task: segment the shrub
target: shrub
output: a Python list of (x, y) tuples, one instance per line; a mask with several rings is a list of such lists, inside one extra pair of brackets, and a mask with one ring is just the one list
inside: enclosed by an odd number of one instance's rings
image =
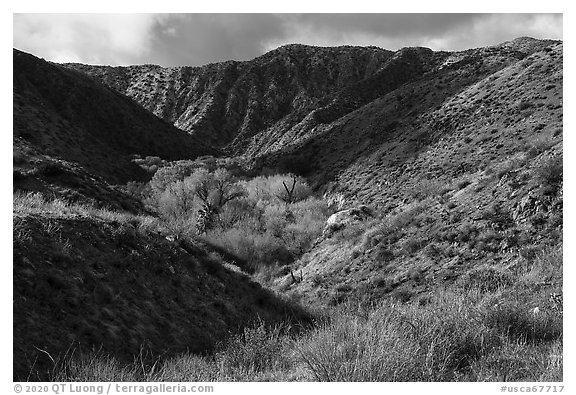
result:
[(522, 100), (517, 103), (517, 108), (521, 111), (525, 110), (532, 107), (533, 105), (532, 103), (526, 100)]
[(563, 168), (562, 157), (550, 157), (545, 160), (536, 171), (537, 178), (543, 186), (558, 186), (562, 182), (563, 178)]
[(467, 179), (460, 181), (457, 184), (457, 189), (459, 190), (463, 189), (472, 183), (471, 182), (471, 181)]
[(183, 354), (164, 361), (157, 370), (148, 375), (149, 381), (172, 382), (201, 382), (222, 381), (226, 380), (213, 359), (190, 354)]
[(84, 382), (107, 381), (116, 381), (120, 382), (127, 381), (141, 381), (142, 377), (137, 365), (129, 365), (120, 363), (117, 359), (99, 352), (92, 354), (67, 355), (61, 360), (58, 359), (50, 378), (53, 381), (64, 382), (69, 381)]
[(162, 167), (156, 171), (149, 183), (150, 188), (153, 195), (159, 194), (165, 191), (169, 185), (177, 181), (183, 181), (186, 177), (190, 175), (199, 167), (198, 163), (190, 161), (176, 161), (167, 166)]
[(145, 158), (141, 158), (137, 156), (131, 161), (149, 173), (153, 174), (161, 167), (166, 165), (166, 161), (162, 160), (160, 157), (152, 156), (148, 156)]
[(220, 368), (223, 375), (233, 380), (251, 378), (260, 373), (271, 370), (285, 368), (289, 364), (286, 351), (287, 341), (286, 335), (290, 328), (286, 325), (277, 325), (273, 327), (267, 327), (264, 322), (260, 322), (252, 328), (246, 328), (239, 334), (233, 336), (227, 341), (218, 345), (218, 350), (215, 355), (215, 361)]
[(548, 311), (540, 311), (536, 313), (526, 305), (513, 301), (503, 303), (492, 309), (488, 310), (485, 319), (487, 325), (494, 328), (503, 334), (511, 338), (515, 341), (528, 341), (532, 342), (537, 341), (541, 342), (555, 340), (561, 337), (562, 331), (562, 320), (560, 316), (554, 312)]
[(414, 254), (426, 245), (427, 241), (424, 239), (413, 237), (409, 237), (402, 245), (402, 247), (405, 254), (410, 255)]
[(66, 173), (66, 170), (62, 166), (57, 163), (53, 162), (47, 162), (42, 164), (41, 164), (37, 170), (39, 174), (49, 177), (55, 177)]
[(452, 294), (423, 306), (408, 304), (385, 304), (367, 314), (357, 313), (353, 310), (343, 308), (337, 311), (333, 321), (314, 331), (296, 344), (298, 355), (315, 380), (324, 381), (436, 381), (453, 380), (457, 371), (466, 367), (494, 346), (498, 340), (481, 321), (481, 316), (473, 304), (460, 297), (456, 299)]
[(412, 198), (416, 199), (421, 200), (431, 197), (442, 195), (445, 190), (445, 185), (441, 182), (436, 180), (422, 179), (416, 182), (415, 185), (410, 188), (409, 192)]
[(247, 262), (250, 266), (244, 269), (252, 273), (262, 267), (277, 265), (284, 265), (292, 262), (294, 256), (281, 239), (268, 233), (262, 233), (238, 226), (231, 229), (223, 230), (214, 230), (207, 233), (205, 237), (208, 241)]
[(513, 279), (510, 273), (506, 273), (505, 271), (492, 267), (485, 266), (473, 269), (461, 277), (458, 282), (464, 289), (476, 289), (483, 293), (488, 292), (494, 292), (502, 288), (510, 286), (513, 284)]

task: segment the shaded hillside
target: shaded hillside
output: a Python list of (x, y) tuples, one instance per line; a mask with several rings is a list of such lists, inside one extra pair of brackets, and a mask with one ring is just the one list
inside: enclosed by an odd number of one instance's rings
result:
[(125, 182), (132, 179), (146, 178), (145, 172), (130, 161), (133, 155), (154, 155), (171, 160), (195, 157), (199, 155), (216, 153), (214, 149), (163, 121), (143, 109), (131, 100), (79, 73), (45, 61), (14, 49), (13, 103), (14, 139), (20, 138), (47, 155), (78, 163), (90, 172), (102, 177), (109, 182)]
[(126, 211), (135, 214), (143, 213), (147, 211), (141, 201), (128, 194), (125, 187), (113, 185), (102, 178), (86, 171), (86, 169), (77, 163), (53, 157), (44, 153), (23, 138), (19, 137), (13, 139), (13, 192), (39, 192), (46, 196), (62, 199), (68, 202), (89, 204), (98, 207)]
[(67, 352), (90, 351), (93, 347), (129, 363), (143, 350), (152, 358), (166, 357), (182, 351), (199, 352), (210, 350), (216, 342), (242, 326), (257, 320), (272, 322), (292, 317), (297, 320), (307, 320), (306, 315), (289, 306), (234, 267), (225, 263), (219, 255), (191, 242), (179, 242), (163, 236), (155, 218), (134, 216), (65, 203), (59, 200), (47, 202), (39, 195), (15, 195), (13, 224), (14, 240), (14, 380), (47, 379), (46, 373), (55, 367), (46, 354), (57, 360)]

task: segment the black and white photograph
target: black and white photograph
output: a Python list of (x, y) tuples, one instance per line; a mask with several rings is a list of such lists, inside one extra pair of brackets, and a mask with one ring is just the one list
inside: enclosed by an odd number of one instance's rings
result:
[(488, 393), (523, 391), (546, 383), (543, 392), (564, 392), (563, 191), (563, 13), (331, 13), (327, 6), (324, 13), (13, 13), (12, 126), (13, 177), (12, 254), (12, 379), (15, 392), (42, 392), (41, 381), (53, 393), (103, 393), (86, 383), (115, 383), (110, 393), (149, 391), (121, 383), (156, 384), (154, 392), (226, 392), (218, 382), (260, 382), (491, 382)]

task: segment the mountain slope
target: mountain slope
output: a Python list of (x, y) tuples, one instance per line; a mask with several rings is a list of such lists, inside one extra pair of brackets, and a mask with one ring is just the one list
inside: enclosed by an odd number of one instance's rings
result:
[(169, 160), (193, 158), (199, 155), (217, 153), (214, 149), (151, 114), (126, 97), (100, 84), (80, 73), (45, 61), (14, 49), (13, 104), (14, 138), (24, 140), (45, 154), (78, 163), (89, 171), (113, 183), (145, 178), (145, 172), (130, 161), (133, 155), (155, 155)]
[[(563, 199), (562, 169), (563, 143), (562, 44), (555, 44), (515, 62), (467, 87), (437, 106), (397, 121), (380, 144), (366, 144), (359, 155), (333, 179), (332, 188), (345, 194), (352, 204), (360, 202), (370, 204), (380, 215), (365, 223), (360, 223), (317, 243), (316, 247), (294, 265), (293, 271), (302, 272), (302, 281), (293, 285), (289, 276), (278, 281), (278, 286), (301, 295), (310, 301), (340, 302), (350, 297), (376, 299), (392, 294), (408, 300), (417, 299), (431, 290), (455, 281), (465, 281), (466, 276), (498, 275), (501, 271), (518, 270), (552, 251), (561, 250)], [(340, 133), (344, 136), (364, 125), (376, 124), (396, 100), (386, 96), (351, 114), (349, 118), (326, 134), (327, 144)], [(552, 281), (545, 284), (550, 293), (561, 293), (561, 282)], [(407, 86), (398, 94), (404, 94), (412, 88)]]
[[(394, 129), (397, 122), (437, 106), (460, 91), (499, 70), (556, 42), (523, 38), (496, 46), (452, 53), (431, 51), (425, 48), (407, 48), (392, 52), (373, 47), (364, 48), (352, 47), (323, 48), (295, 45), (281, 47), (251, 61), (221, 63), (192, 68), (164, 68), (157, 66), (106, 67), (69, 64), (64, 66), (82, 71), (133, 99), (157, 115), (194, 135), (201, 136), (214, 144), (225, 148), (230, 155), (242, 155), (256, 163), (256, 167), (275, 167), (279, 162), (291, 171), (296, 162), (307, 162), (313, 173), (326, 170), (337, 174), (360, 154), (364, 146), (376, 147), (387, 139), (387, 132)], [(385, 97), (389, 99), (388, 107), (380, 109), (381, 117), (371, 123), (358, 124), (360, 112), (352, 116), (352, 111), (360, 111), (362, 107)], [(357, 130), (341, 127), (351, 119), (355, 119)], [(318, 179), (332, 178), (335, 174), (323, 174)], [(359, 147), (356, 140), (364, 142)]]
[(375, 73), (393, 53), (381, 49), (353, 47), (321, 48), (298, 45), (287, 45), (248, 62), (226, 62), (197, 67), (165, 68), (155, 66), (105, 67), (70, 64), (64, 66), (82, 71), (137, 101), (145, 108), (182, 129), (206, 138), (215, 145), (233, 147), (236, 154), (247, 145), (252, 136), (279, 123), (291, 126), (305, 118), (309, 112), (327, 103), (336, 92)]
[(72, 352), (91, 352), (93, 347), (124, 362), (130, 362), (142, 352), (150, 357), (142, 363), (155, 362), (154, 358), (170, 356), (183, 351), (208, 352), (216, 343), (243, 326), (258, 320), (270, 323), (288, 318), (305, 321), (310, 318), (251, 280), (237, 268), (226, 263), (220, 255), (192, 242), (175, 240), (167, 236), (151, 217), (122, 214), (80, 205), (71, 205), (59, 200), (48, 202), (38, 194), (15, 195), (13, 224), (14, 234), (14, 299), (14, 379), (20, 381), (28, 378), (46, 380), (54, 365), (47, 355), (62, 364)]

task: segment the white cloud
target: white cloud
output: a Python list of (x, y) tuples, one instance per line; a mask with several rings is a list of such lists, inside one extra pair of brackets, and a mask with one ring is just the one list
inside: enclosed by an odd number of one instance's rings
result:
[(152, 63), (164, 65), (197, 65), (233, 59), (240, 60), (250, 59), (284, 44), (295, 43), (324, 46), (351, 45), (369, 46), (373, 45), (392, 50), (408, 46), (425, 46), (437, 50), (459, 50), (497, 44), (521, 36), (562, 39), (562, 14), (557, 14), (15, 14), (14, 19), (14, 47), (57, 62), (75, 61), (85, 63), (118, 65)]
[(436, 50), (460, 50), (497, 44), (523, 36), (544, 39), (563, 39), (563, 19), (561, 14), (492, 14), (475, 20), (472, 24), (453, 31), (449, 31), (441, 35), (423, 40), (423, 45)]
[(562, 39), (562, 14), (384, 14), (352, 15), (333, 14), (321, 15), (315, 14), (302, 16), (289, 14), (282, 17), (285, 25), (286, 36), (265, 40), (265, 49), (270, 50), (286, 43), (300, 43), (323, 46), (353, 45), (368, 46), (373, 45), (392, 50), (410, 46), (420, 46), (429, 47), (434, 50), (461, 50), (498, 44), (522, 36), (541, 38)]
[(14, 30), (13, 45), (17, 48), (54, 61), (72, 61), (89, 63), (112, 64), (129, 64), (139, 59), (150, 50), (152, 29), (155, 23), (163, 17), (153, 14), (14, 14)]

